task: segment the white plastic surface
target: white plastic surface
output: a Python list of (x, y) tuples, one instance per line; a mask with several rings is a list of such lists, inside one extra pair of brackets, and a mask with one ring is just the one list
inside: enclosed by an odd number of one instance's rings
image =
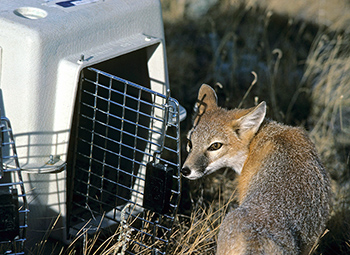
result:
[[(7, 116), (12, 121), (21, 166), (26, 169), (44, 172), (59, 169), (65, 160), (66, 148), (78, 77), (82, 68), (155, 43), (164, 40), (159, 2), (150, 0), (136, 1), (107, 0), (103, 1), (93, 0), (72, 1), (16, 0), (1, 0), (0, 5), (0, 46), (2, 50), (1, 61), (0, 85), (3, 104), (2, 114)], [(167, 84), (165, 61), (160, 55), (150, 69), (151, 76)], [(56, 158), (61, 158), (54, 164), (48, 164), (51, 155)], [(84, 55), (84, 61), (80, 61), (82, 55)], [(163, 55), (163, 48), (159, 54)]]

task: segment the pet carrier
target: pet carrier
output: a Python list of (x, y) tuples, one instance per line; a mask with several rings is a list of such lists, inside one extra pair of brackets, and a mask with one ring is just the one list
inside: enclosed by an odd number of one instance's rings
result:
[[(27, 244), (28, 250), (44, 238), (68, 241), (83, 234), (98, 236), (102, 241), (121, 231), (122, 235), (117, 234), (112, 243), (122, 243), (122, 248), (131, 253), (147, 251), (164, 254), (168, 243), (180, 196), (180, 174), (179, 123), (186, 113), (170, 95), (160, 2), (156, 0), (133, 1), (129, 0), (4, 0), (0, 2), (0, 49), (1, 83), (0, 106), (3, 114), (11, 120), (18, 158), (29, 205)], [(17, 167), (9, 162), (8, 167)]]

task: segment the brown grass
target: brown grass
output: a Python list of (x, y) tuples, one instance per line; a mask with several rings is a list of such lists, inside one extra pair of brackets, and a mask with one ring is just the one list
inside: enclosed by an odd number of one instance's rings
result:
[(350, 175), (349, 171), (350, 143), (350, 93), (349, 89), (350, 79), (350, 55), (349, 36), (345, 34), (331, 36), (321, 35), (315, 42), (315, 45), (309, 56), (305, 73), (305, 82), (313, 84), (311, 96), (314, 103), (313, 111), (310, 117), (310, 122), (313, 128), (309, 134), (314, 141), (327, 169), (332, 177), (332, 187), (334, 195), (333, 215), (328, 225), (329, 231), (319, 249), (318, 253), (329, 254), (335, 251), (339, 254), (346, 254), (350, 252), (349, 248), (346, 244), (350, 239)]

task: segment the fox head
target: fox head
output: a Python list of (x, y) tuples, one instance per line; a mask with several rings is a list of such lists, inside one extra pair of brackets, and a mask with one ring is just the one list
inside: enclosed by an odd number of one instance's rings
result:
[(248, 109), (239, 109), (227, 110), (222, 108), (217, 105), (217, 96), (214, 90), (210, 86), (203, 84), (199, 90), (197, 102), (195, 106), (196, 114), (193, 125), (187, 136), (187, 147), (188, 155), (181, 171), (184, 176), (192, 180), (197, 179), (203, 176), (225, 167), (232, 168), (239, 174), (241, 171), (249, 153), (249, 144), (257, 132), (265, 117), (266, 111), (266, 103), (262, 102), (258, 106)]

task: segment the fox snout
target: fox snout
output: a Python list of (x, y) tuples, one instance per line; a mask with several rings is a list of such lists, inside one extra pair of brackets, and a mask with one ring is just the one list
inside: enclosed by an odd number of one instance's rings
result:
[(193, 155), (189, 155), (183, 166), (181, 170), (182, 175), (188, 179), (193, 180), (198, 179), (205, 175), (206, 173), (207, 163), (207, 159), (204, 155), (194, 159), (191, 156)]
[(204, 173), (200, 171), (191, 170), (191, 168), (187, 166), (183, 166), (183, 168), (181, 170), (182, 175), (187, 178), (191, 180), (193, 180), (201, 178), (203, 175), (204, 177)]
[(181, 173), (186, 177), (190, 175), (191, 173), (191, 171), (189, 167), (184, 166), (181, 170)]

